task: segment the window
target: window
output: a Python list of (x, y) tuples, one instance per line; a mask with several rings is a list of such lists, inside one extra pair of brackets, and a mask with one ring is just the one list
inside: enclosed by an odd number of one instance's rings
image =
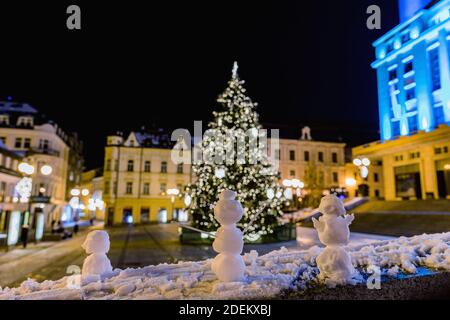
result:
[(440, 70), (439, 59), (439, 48), (435, 48), (429, 52), (430, 70), (431, 77), (432, 83), (432, 90), (435, 91), (441, 88)]
[(333, 152), (332, 155), (332, 161), (333, 163), (337, 163), (338, 161), (338, 156), (336, 152)]
[(33, 117), (27, 116), (21, 116), (18, 118), (17, 125), (20, 126), (33, 126)]
[(291, 177), (295, 177), (295, 170), (290, 170), (290, 175)]
[(403, 161), (403, 155), (398, 155), (394, 157), (394, 158), (396, 162), (401, 161)]
[(133, 172), (134, 170), (134, 161), (132, 160), (128, 160), (127, 167), (127, 171), (129, 172)]
[(105, 168), (107, 172), (110, 171), (111, 171), (111, 159), (107, 159), (106, 164), (106, 168)]
[(333, 172), (332, 175), (333, 183), (338, 183), (339, 179), (338, 173), (337, 172)]
[(9, 116), (7, 115), (0, 115), (0, 125), (9, 125)]
[(395, 137), (400, 135), (400, 121), (392, 121), (392, 136)]
[(391, 81), (397, 79), (397, 70), (395, 69), (391, 70), (389, 72), (389, 81)]
[(31, 146), (31, 139), (29, 138), (25, 138), (24, 141), (24, 148), (25, 148), (29, 149)]
[(449, 148), (446, 146), (444, 148), (443, 146), (443, 151), (444, 153), (448, 153)]
[(323, 162), (324, 160), (324, 156), (323, 152), (318, 152), (318, 160), (319, 162)]
[(183, 172), (183, 164), (181, 163), (182, 164), (177, 164), (177, 172), (178, 174), (182, 174)]
[(294, 150), (290, 150), (289, 153), (289, 157), (290, 161), (295, 161), (295, 152)]
[(323, 185), (324, 183), (324, 173), (323, 171), (319, 171), (318, 175), (318, 179), (319, 185)]
[(445, 123), (445, 116), (442, 104), (441, 106), (437, 107), (434, 108), (434, 115), (435, 121), (437, 125)]
[(374, 176), (374, 182), (379, 182), (379, 177), (378, 173), (374, 173), (373, 178)]
[(380, 197), (380, 191), (377, 189), (375, 189), (375, 197), (378, 198)]
[(6, 137), (0, 137), (0, 141), (4, 144), (6, 145)]
[(162, 163), (161, 161), (161, 173), (167, 173), (167, 162), (163, 161)]
[(160, 186), (160, 191), (161, 193), (165, 193), (166, 191), (166, 183), (161, 183)]
[(126, 185), (126, 194), (130, 194), (129, 195), (133, 193), (133, 183), (131, 182), (127, 182)]
[(181, 184), (177, 184), (177, 189), (181, 192), (183, 189), (183, 185)]
[(110, 193), (110, 183), (107, 179), (104, 184), (104, 193), (107, 195), (111, 194)]
[(407, 90), (406, 91), (406, 99), (407, 101), (411, 100), (415, 98), (415, 88), (411, 88)]
[(144, 166), (144, 172), (150, 172), (151, 170), (151, 162), (149, 161), (145, 161)]
[(404, 69), (404, 74), (406, 74), (412, 71), (413, 71), (413, 64), (412, 59), (410, 62), (409, 60), (406, 64), (405, 62)]
[(40, 139), (39, 144), (39, 149), (44, 151), (48, 150), (49, 146), (49, 141), (46, 139)]
[(310, 155), (309, 151), (305, 151), (304, 154), (304, 161), (308, 162), (310, 159)]
[(149, 195), (150, 193), (150, 183), (144, 183), (143, 188), (143, 194), (145, 195)]
[(407, 118), (408, 122), (409, 132), (416, 132), (418, 130), (418, 126), (417, 115), (414, 115)]
[(15, 148), (22, 148), (22, 138), (19, 137), (15, 139)]
[(420, 152), (412, 152), (414, 153), (410, 153), (410, 159), (416, 159), (420, 158)]

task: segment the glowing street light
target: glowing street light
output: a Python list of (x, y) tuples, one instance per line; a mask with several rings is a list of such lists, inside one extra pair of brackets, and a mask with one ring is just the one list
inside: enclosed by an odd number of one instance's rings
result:
[(72, 196), (76, 197), (80, 195), (80, 190), (76, 188), (75, 188), (71, 190), (70, 193)]
[(51, 174), (53, 170), (51, 166), (49, 165), (43, 165), (40, 170), (41, 174), (47, 176)]
[(352, 187), (356, 185), (357, 183), (355, 179), (353, 178), (347, 178), (345, 181), (345, 182), (348, 187)]
[(25, 162), (23, 162), (18, 165), (18, 170), (22, 173), (27, 175), (31, 175), (33, 174), (35, 170), (33, 166)]
[(89, 194), (89, 190), (85, 188), (81, 190), (82, 197), (83, 196), (88, 196)]

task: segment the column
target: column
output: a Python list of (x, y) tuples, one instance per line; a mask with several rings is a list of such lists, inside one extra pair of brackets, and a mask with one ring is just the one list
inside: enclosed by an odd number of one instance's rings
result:
[(378, 91), (380, 127), (381, 140), (383, 141), (392, 139), (392, 134), (390, 114), (390, 100), (388, 84), (389, 79), (388, 76), (387, 66), (384, 64), (377, 68), (377, 83)]

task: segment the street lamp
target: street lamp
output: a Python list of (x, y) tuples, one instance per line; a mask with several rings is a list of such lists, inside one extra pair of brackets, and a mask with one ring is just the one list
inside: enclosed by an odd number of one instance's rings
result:
[(369, 171), (368, 167), (370, 166), (371, 162), (367, 157), (358, 157), (353, 160), (353, 164), (360, 169), (360, 176), (364, 179), (368, 177)]
[(301, 181), (297, 179), (283, 179), (282, 184), (285, 188), (284, 195), (288, 200), (292, 200), (294, 197), (293, 191), (296, 190), (295, 195), (297, 199), (295, 199), (294, 203), (297, 203), (299, 197), (301, 196), (301, 191), (304, 187), (304, 183)]
[(171, 204), (172, 220), (173, 218), (174, 204), (175, 200), (175, 196), (179, 195), (180, 191), (178, 189), (174, 188), (167, 190), (167, 194), (170, 196)]

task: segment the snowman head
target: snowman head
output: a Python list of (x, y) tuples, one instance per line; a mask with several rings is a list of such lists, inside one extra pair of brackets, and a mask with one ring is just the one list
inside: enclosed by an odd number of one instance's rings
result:
[(106, 253), (109, 251), (110, 245), (109, 236), (107, 232), (102, 230), (96, 230), (91, 232), (87, 235), (87, 236), (83, 244), (82, 243), (82, 248), (85, 249), (86, 253), (88, 254), (92, 254), (92, 253), (96, 254), (102, 253)]
[(331, 194), (322, 198), (321, 201), (319, 208), (319, 212), (320, 212), (324, 215), (331, 215), (340, 216), (345, 214), (346, 212), (345, 208), (341, 200), (333, 194)]
[(220, 193), (219, 200), (214, 209), (215, 217), (218, 222), (222, 225), (228, 225), (236, 223), (242, 218), (243, 214), (243, 209), (239, 201), (235, 200), (237, 193), (233, 191), (229, 190), (225, 190)]

